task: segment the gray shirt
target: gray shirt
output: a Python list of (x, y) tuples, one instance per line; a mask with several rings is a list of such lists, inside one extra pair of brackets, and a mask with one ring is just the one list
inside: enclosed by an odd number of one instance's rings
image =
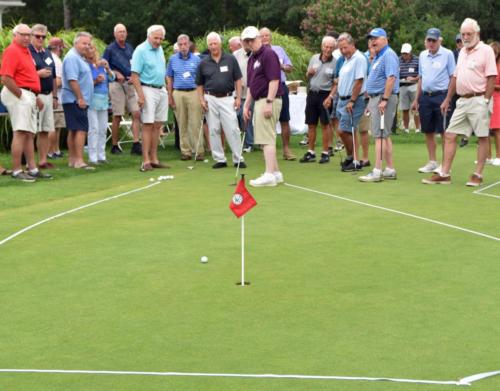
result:
[(314, 92), (325, 91), (330, 91), (332, 86), (335, 72), (336, 61), (333, 56), (324, 63), (321, 59), (321, 54), (316, 54), (312, 56), (308, 68), (316, 68), (316, 73), (309, 79), (309, 89)]

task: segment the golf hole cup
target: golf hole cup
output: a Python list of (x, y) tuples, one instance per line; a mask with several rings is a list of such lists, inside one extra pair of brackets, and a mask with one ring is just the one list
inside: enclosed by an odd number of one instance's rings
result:
[(208, 258), (207, 256), (203, 256), (200, 258), (200, 262), (202, 263), (206, 263), (208, 262)]

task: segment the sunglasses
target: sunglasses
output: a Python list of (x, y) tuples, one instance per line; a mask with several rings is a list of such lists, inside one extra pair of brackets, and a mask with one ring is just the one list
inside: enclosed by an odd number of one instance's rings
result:
[(33, 34), (33, 36), (37, 39), (45, 39), (46, 37), (46, 35), (41, 35)]
[(428, 42), (437, 42), (437, 40), (436, 39), (428, 38), (425, 40)]

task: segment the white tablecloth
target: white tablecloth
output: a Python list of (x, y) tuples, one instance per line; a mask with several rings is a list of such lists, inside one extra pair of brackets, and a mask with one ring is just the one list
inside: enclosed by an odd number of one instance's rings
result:
[[(307, 94), (300, 93), (298, 94), (289, 94), (290, 106), (289, 110), (290, 112), (290, 126), (292, 134), (303, 134), (307, 133), (307, 125), (305, 122), (305, 116), (306, 100)], [(281, 127), (278, 121), (277, 128), (277, 133), (281, 135)]]

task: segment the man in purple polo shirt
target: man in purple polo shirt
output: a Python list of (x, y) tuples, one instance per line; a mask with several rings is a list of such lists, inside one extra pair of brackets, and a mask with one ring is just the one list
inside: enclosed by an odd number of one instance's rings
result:
[(262, 145), (265, 162), (265, 172), (259, 178), (249, 181), (250, 185), (255, 187), (274, 186), (284, 181), (282, 174), (279, 170), (276, 153), (276, 122), (278, 121), (282, 105), (281, 99), (283, 91), (280, 81), (280, 64), (277, 54), (268, 46), (263, 45), (259, 30), (252, 25), (243, 30), (241, 38), (249, 44), (253, 54), (248, 61), (247, 71), (248, 75), (247, 82), (248, 87), (244, 110), (244, 117), (246, 121), (251, 120), (250, 106), (255, 101), (253, 118), (254, 124), (254, 143)]
[(282, 104), (279, 120), (281, 127), (281, 133), (283, 148), (283, 156), (284, 160), (289, 160), (291, 161), (296, 160), (296, 156), (291, 152), (289, 147), (291, 130), (289, 123), (290, 119), (289, 102), (289, 93), (288, 88), (286, 85), (286, 73), (290, 73), (293, 69), (293, 65), (285, 50), (280, 46), (276, 45), (272, 45), (272, 38), (271, 31), (265, 27), (260, 29), (260, 33), (263, 44), (271, 47), (273, 51), (277, 54), (280, 64), (280, 78), (281, 88), (283, 89)]

